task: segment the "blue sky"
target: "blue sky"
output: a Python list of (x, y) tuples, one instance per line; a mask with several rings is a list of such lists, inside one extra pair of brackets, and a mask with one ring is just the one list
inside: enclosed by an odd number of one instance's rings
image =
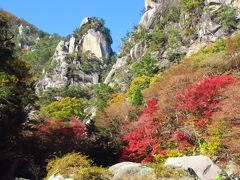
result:
[(40, 28), (42, 30), (49, 33), (57, 33), (61, 35), (66, 35), (71, 34), (72, 31), (79, 26), (80, 23), (83, 18), (91, 16), (100, 17), (104, 19), (107, 27), (111, 30), (111, 34), (113, 38), (113, 49), (117, 52), (121, 43), (121, 40), (127, 32), (131, 31), (133, 26), (138, 24), (141, 17), (141, 12), (144, 7), (144, 0), (85, 0), (87, 1), (79, 0), (0, 0), (0, 8), (8, 11), (14, 14), (19, 17), (24, 19)]

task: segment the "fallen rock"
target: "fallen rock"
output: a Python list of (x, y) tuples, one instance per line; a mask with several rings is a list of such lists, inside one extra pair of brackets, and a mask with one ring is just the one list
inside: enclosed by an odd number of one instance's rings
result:
[(178, 168), (189, 171), (196, 174), (201, 180), (212, 180), (221, 173), (222, 173), (222, 171), (218, 166), (213, 163), (211, 159), (205, 156), (201, 156), (201, 155), (199, 156), (188, 156), (184, 157), (170, 158), (165, 162), (165, 166), (167, 167), (171, 167)]
[(139, 180), (144, 178), (145, 177), (152, 178), (150, 179), (155, 179), (155, 176), (152, 168), (144, 166), (139, 163), (127, 162), (123, 162), (114, 165), (109, 168), (113, 175), (113, 180), (130, 179), (139, 179)]

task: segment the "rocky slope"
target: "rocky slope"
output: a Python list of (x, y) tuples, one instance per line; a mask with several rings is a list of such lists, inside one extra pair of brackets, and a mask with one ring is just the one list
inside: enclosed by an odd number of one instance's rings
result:
[(238, 0), (230, 0), (226, 1), (216, 0), (199, 0), (195, 1), (195, 4), (190, 1), (168, 0), (170, 1), (160, 0), (145, 0), (145, 6), (146, 10), (134, 32), (132, 32), (123, 44), (116, 62), (104, 82), (105, 83), (111, 86), (121, 86), (123, 91), (125, 91), (134, 77), (133, 73), (131, 72), (132, 66), (140, 61), (145, 54), (149, 53), (156, 58), (161, 70), (168, 68), (173, 64), (177, 62), (185, 56), (188, 56), (196, 52), (207, 44), (234, 32), (237, 31), (239, 24), (239, 13), (237, 9), (239, 8), (240, 4)]
[(28, 50), (34, 45), (41, 39), (48, 36), (50, 35), (46, 33), (38, 29), (38, 28), (24, 20), (19, 18), (12, 14), (6, 11), (2, 10), (0, 10), (0, 14), (8, 18), (12, 31), (14, 35), (14, 40), (18, 48)]
[(37, 92), (50, 88), (65, 88), (69, 86), (74, 84), (87, 85), (91, 85), (99, 83), (102, 76), (102, 70), (108, 66), (109, 60), (112, 54), (111, 44), (112, 42), (110, 34), (108, 29), (104, 27), (104, 21), (94, 18), (85, 18), (82, 22), (79, 29), (74, 32), (69, 39), (65, 40), (61, 40), (58, 45), (52, 58), (51, 67), (43, 71), (43, 78), (36, 85)]

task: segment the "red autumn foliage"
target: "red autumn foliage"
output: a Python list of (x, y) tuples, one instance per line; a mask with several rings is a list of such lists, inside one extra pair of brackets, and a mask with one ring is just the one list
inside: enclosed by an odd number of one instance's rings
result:
[(71, 121), (61, 120), (53, 120), (45, 121), (37, 127), (38, 133), (41, 134), (42, 139), (54, 136), (64, 137), (76, 140), (84, 140), (86, 137), (86, 128), (85, 124), (81, 121), (80, 121), (75, 117), (73, 117), (69, 120)]
[(232, 76), (226, 75), (222, 75), (220, 76), (215, 76), (204, 78), (198, 83), (194, 84), (188, 86), (186, 91), (178, 93), (176, 97), (177, 103), (177, 109), (184, 113), (185, 114), (190, 114), (199, 119), (197, 125), (201, 126), (205, 123), (206, 119), (210, 118), (213, 112), (215, 112), (220, 102), (220, 98), (222, 93), (221, 89), (227, 86), (235, 83), (236, 81)]
[[(127, 146), (123, 149), (122, 154), (122, 160), (128, 160), (138, 162), (150, 162), (154, 160), (153, 155), (153, 154), (157, 153), (157, 148), (161, 143), (162, 141), (158, 139), (159, 134), (159, 125), (154, 122), (154, 118), (153, 113), (157, 110), (156, 106), (157, 104), (157, 100), (150, 100), (147, 102), (147, 106), (144, 110), (143, 114), (140, 115), (137, 120), (134, 121), (129, 124), (128, 123), (128, 128), (130, 131), (123, 136), (123, 140), (127, 143)], [(166, 153), (164, 152), (166, 151), (162, 152), (159, 151), (158, 153)]]

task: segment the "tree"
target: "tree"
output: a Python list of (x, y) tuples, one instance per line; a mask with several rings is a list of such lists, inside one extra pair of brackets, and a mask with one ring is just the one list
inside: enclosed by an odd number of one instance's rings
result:
[(135, 63), (132, 67), (132, 71), (135, 76), (135, 77), (146, 76), (152, 76), (158, 72), (159, 70), (159, 66), (157, 61), (154, 57), (153, 58), (151, 54), (147, 53), (148, 54), (144, 55), (140, 61)]
[(132, 101), (133, 105), (137, 106), (141, 106), (143, 103), (143, 96), (141, 92), (140, 88), (137, 88), (137, 89), (134, 95), (133, 94), (133, 98)]
[(60, 119), (68, 119), (73, 116), (75, 116), (79, 118), (80, 119), (84, 118), (85, 115), (84, 110), (88, 104), (86, 99), (80, 99), (67, 97), (65, 98), (61, 99), (63, 100), (53, 102), (46, 106), (41, 109), (41, 112), (49, 118)]

